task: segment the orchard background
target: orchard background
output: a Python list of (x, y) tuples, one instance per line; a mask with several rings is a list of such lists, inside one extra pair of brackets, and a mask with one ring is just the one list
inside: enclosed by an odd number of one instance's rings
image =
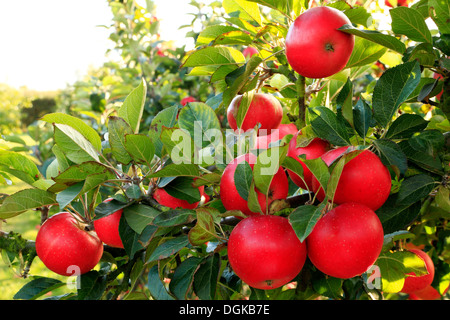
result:
[[(2, 264), (1, 299), (153, 299), (162, 300), (185, 299), (220, 300), (242, 299), (261, 300), (345, 299), (350, 300), (385, 299), (447, 299), (450, 280), (449, 180), (450, 114), (450, 37), (448, 0), (394, 1), (319, 1), (223, 0), (205, 4), (191, 0), (193, 23), (179, 29), (196, 42), (193, 50), (175, 47), (160, 38), (157, 9), (151, 0), (143, 6), (132, 0), (108, 1), (113, 17), (110, 37), (120, 58), (90, 72), (83, 79), (58, 92), (32, 92), (1, 85), (0, 118), (0, 203)], [(334, 148), (350, 145), (355, 150), (371, 150), (389, 170), (392, 185), (388, 199), (376, 212), (385, 232), (383, 246), (375, 263), (377, 274), (366, 273), (346, 279), (332, 277), (320, 271), (307, 259), (302, 269), (289, 283), (271, 290), (254, 289), (241, 280), (228, 262), (227, 242), (232, 231), (245, 215), (235, 210), (227, 210), (220, 199), (220, 180), (226, 164), (196, 162), (201, 156), (219, 156), (242, 147), (236, 143), (237, 135), (227, 141), (227, 108), (238, 94), (248, 101), (257, 91), (275, 96), (283, 108), (282, 124), (294, 124), (306, 138), (296, 142), (305, 147), (315, 138), (326, 140)], [(123, 249), (104, 245), (101, 261), (90, 271), (75, 279), (51, 272), (36, 254), (36, 237), (41, 224), (58, 212), (69, 211), (84, 218), (91, 229), (96, 220), (110, 215), (122, 209), (119, 228)], [(286, 58), (285, 41), (289, 27), (302, 12), (317, 6), (328, 6), (343, 12), (352, 23), (341, 26), (340, 31), (354, 36), (355, 44), (344, 70), (325, 78), (309, 79), (293, 71)], [(321, 202), (312, 191), (300, 188), (289, 179), (288, 198), (273, 202), (264, 213), (287, 218), (299, 240), (305, 241), (321, 217), (332, 208), (327, 199)], [(415, 247), (425, 251), (434, 263), (434, 276), (426, 297), (400, 292), (409, 272), (421, 277), (430, 273), (423, 261), (409, 251)], [(254, 188), (266, 193), (275, 173), (267, 176), (240, 166), (239, 194), (247, 193), (249, 206), (258, 209)], [(345, 160), (329, 167), (319, 158), (308, 160), (301, 158), (331, 197), (336, 189)], [(287, 157), (290, 135), (270, 146), (281, 167), (303, 175), (303, 166)], [(164, 188), (169, 195), (190, 204), (199, 202), (192, 208), (170, 208), (153, 197), (158, 188)], [(188, 151), (181, 154), (182, 163), (171, 157), (181, 152), (171, 135), (181, 129), (192, 142)], [(213, 145), (207, 130), (220, 130), (227, 145)], [(203, 134), (203, 140), (193, 140), (195, 129)], [(244, 54), (247, 47), (256, 48), (256, 55)], [(241, 111), (237, 124), (242, 124), (245, 113)]]

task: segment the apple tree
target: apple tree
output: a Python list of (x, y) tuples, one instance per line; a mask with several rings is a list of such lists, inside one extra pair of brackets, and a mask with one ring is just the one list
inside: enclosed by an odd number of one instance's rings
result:
[[(42, 216), (41, 230), (63, 211), (78, 221), (77, 233), (103, 241), (101, 258), (90, 271), (70, 273), (76, 277), (76, 289), (52, 299), (145, 299), (164, 300), (187, 299), (215, 300), (260, 299), (424, 299), (422, 289), (432, 291), (435, 298), (444, 299), (450, 282), (449, 177), (450, 85), (448, 1), (422, 0), (409, 7), (360, 6), (353, 2), (242, 0), (223, 0), (220, 5), (224, 12), (219, 23), (208, 25), (196, 35), (196, 49), (184, 55), (180, 69), (213, 89), (202, 101), (165, 107), (149, 119), (144, 112), (152, 84), (143, 76), (116, 110), (108, 114), (104, 127), (93, 128), (77, 116), (61, 112), (48, 114), (41, 119), (52, 129), (53, 162), (44, 175), (35, 163), (18, 151), (0, 150), (0, 175), (17, 177), (28, 185), (24, 190), (1, 196), (0, 217), (6, 221), (32, 209)], [(31, 278), (16, 295), (16, 299), (38, 299), (49, 291), (68, 285), (63, 281), (33, 274), (33, 264), (40, 258), (38, 242), (14, 232), (2, 233), (0, 245), (5, 255), (23, 265), (23, 275)], [(68, 254), (83, 242), (64, 240), (53, 241), (51, 255), (62, 255), (58, 262), (68, 269), (75, 264)], [(326, 19), (329, 29), (311, 28), (311, 34), (299, 28), (294, 38), (289, 35), (300, 17), (315, 26), (314, 18), (304, 18), (312, 12), (332, 14)], [(284, 111), (278, 123), (263, 132), (263, 117), (273, 120), (272, 105), (253, 103), (258, 94), (270, 95)], [(95, 230), (97, 222), (110, 220), (109, 236), (120, 237), (121, 243), (113, 245)], [(340, 54), (347, 55), (339, 70), (324, 75), (322, 64)], [(389, 30), (385, 30), (375, 14), (384, 10), (390, 18)], [(305, 74), (296, 65), (308, 57), (307, 67), (315, 72)], [(421, 290), (407, 291), (405, 285), (411, 281), (423, 284)], [(227, 112), (237, 97), (241, 100), (235, 112)], [(245, 121), (253, 121), (252, 130), (240, 130)], [(412, 250), (425, 251), (432, 264)], [(343, 268), (336, 274), (322, 265)], [(310, 254), (319, 248), (321, 262)], [(352, 44), (340, 49), (340, 38)], [(345, 230), (333, 238), (332, 229)], [(62, 237), (57, 227), (51, 238)], [(254, 48), (252, 53), (244, 55), (244, 48)], [(295, 127), (281, 134), (282, 126)], [(236, 128), (230, 127), (230, 118), (236, 122)], [(255, 231), (246, 233), (243, 224)]]

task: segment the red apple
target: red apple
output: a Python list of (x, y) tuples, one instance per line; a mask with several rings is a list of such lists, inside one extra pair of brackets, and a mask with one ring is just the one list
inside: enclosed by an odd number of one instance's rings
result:
[(409, 300), (438, 300), (442, 297), (441, 296), (437, 290), (430, 285), (423, 289), (409, 294)]
[(258, 54), (258, 50), (253, 47), (246, 47), (242, 52), (244, 56), (244, 57), (248, 59), (252, 57), (253, 55)]
[(181, 105), (184, 106), (188, 103), (191, 102), (195, 102), (197, 101), (194, 97), (190, 96), (183, 98), (180, 102)]
[[(119, 234), (119, 225), (120, 221), (123, 211), (122, 209), (106, 216), (100, 218), (93, 221), (95, 231), (102, 242), (112, 247), (124, 248), (122, 241)], [(112, 198), (108, 198), (103, 202), (108, 202), (112, 200)]]
[[(389, 196), (391, 188), (391, 177), (389, 171), (383, 164), (377, 155), (368, 150), (364, 150), (345, 165), (342, 172), (334, 195), (333, 202), (339, 204), (350, 202), (357, 202), (365, 205), (375, 211), (382, 206)], [(328, 166), (340, 156), (347, 151), (348, 147), (342, 147), (328, 152), (321, 157)], [(312, 188), (320, 202), (324, 200), (324, 193), (317, 179), (313, 176), (312, 181)], [(349, 152), (360, 152), (356, 150)]]
[[(157, 188), (153, 194), (153, 198), (161, 205), (169, 207), (173, 209), (179, 208), (190, 209), (195, 209), (201, 202), (189, 203), (187, 200), (179, 199), (170, 195), (164, 188)], [(204, 186), (198, 187), (201, 197), (209, 200), (209, 196), (204, 193)]]
[(344, 13), (334, 8), (325, 6), (321, 6), (308, 9), (298, 17), (290, 27), (285, 41), (286, 47), (286, 55), (288, 62), (292, 69), (304, 77), (313, 78), (323, 78), (328, 77), (342, 70), (346, 65), (352, 52), (354, 45), (354, 36), (350, 34), (336, 30), (346, 24), (352, 25), (350, 21)]
[(433, 282), (435, 271), (434, 263), (427, 253), (421, 250), (415, 249), (410, 249), (409, 251), (415, 254), (424, 261), (428, 274), (419, 276), (417, 276), (413, 273), (408, 273), (403, 286), (401, 292), (406, 293), (414, 293), (417, 291), (424, 289), (429, 286)]
[(66, 276), (75, 276), (86, 273), (95, 267), (102, 257), (103, 251), (103, 243), (93, 231), (87, 231), (87, 225), (69, 212), (61, 212), (50, 217), (44, 222), (38, 232), (35, 243), (37, 255), (48, 269), (58, 274)]
[(246, 218), (240, 221), (231, 232), (228, 242), (228, 256), (231, 268), (240, 279), (251, 287), (265, 290), (277, 288), (286, 284), (293, 280), (302, 269), (306, 259), (307, 253), (305, 243), (300, 242), (287, 218), (279, 216), (269, 215), (261, 215)]
[[(242, 125), (239, 129), (245, 131), (253, 129), (259, 124), (261, 125), (260, 130), (264, 134), (269, 133), (270, 130), (278, 128), (281, 123), (283, 115), (283, 110), (280, 103), (273, 95), (262, 93), (255, 93), (243, 121)], [(231, 102), (227, 110), (227, 117), (229, 125), (233, 130), (237, 130), (237, 125), (236, 118), (238, 114), (238, 110), (243, 96), (238, 94)]]
[[(408, 0), (398, 0), (397, 2), (397, 6), (406, 6), (407, 8), (408, 4)], [(395, 0), (389, 0), (385, 0), (385, 5), (391, 7), (393, 7), (393, 4)], [(392, 1), (392, 3), (390, 2)]]
[[(436, 79), (443, 79), (442, 75), (441, 75), (437, 73), (433, 73), (433, 78)], [(438, 100), (439, 102), (443, 93), (443, 89), (441, 92), (436, 95), (437, 102)]]
[(284, 138), (285, 136), (290, 134), (294, 135), (299, 131), (294, 123), (290, 123), (288, 124), (280, 124), (278, 128), (276, 129), (271, 130), (269, 134), (265, 135), (257, 136), (256, 141), (255, 149), (268, 149), (270, 143), (274, 143)]
[(301, 160), (299, 157), (301, 155), (305, 155), (307, 160), (314, 159), (318, 158), (330, 149), (330, 144), (326, 141), (319, 138), (314, 138), (307, 146), (303, 147), (297, 147), (297, 139), (298, 135), (301, 135), (301, 131), (298, 131), (293, 137), (290, 142), (288, 151), (287, 156), (291, 157), (298, 161), (301, 165), (303, 169), (304, 182), (296, 173), (290, 170), (287, 170), (292, 181), (298, 186), (303, 189), (312, 190), (312, 180), (313, 176), (311, 172), (305, 164)]
[[(248, 162), (252, 170), (257, 158), (254, 154), (244, 154), (236, 158), (228, 164), (223, 172), (220, 183), (220, 197), (226, 210), (239, 210), (248, 216), (253, 215), (259, 215), (259, 212), (253, 212), (249, 209), (247, 200), (241, 197), (236, 188), (236, 185), (234, 177), (237, 165), (243, 161)], [(287, 198), (289, 186), (287, 177), (282, 167), (281, 166), (274, 176), (270, 185), (268, 198), (267, 196), (256, 189), (259, 203), (263, 212), (266, 212), (267, 207), (276, 199), (283, 199)]]
[(381, 222), (375, 212), (366, 206), (358, 203), (344, 203), (327, 212), (316, 224), (310, 234), (306, 239), (308, 256), (312, 263), (321, 271), (330, 276), (343, 279), (351, 278), (362, 274), (375, 263), (382, 249), (384, 238), (384, 234)]

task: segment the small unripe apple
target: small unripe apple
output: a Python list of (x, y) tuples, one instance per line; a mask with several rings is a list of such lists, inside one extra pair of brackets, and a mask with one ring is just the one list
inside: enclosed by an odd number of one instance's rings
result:
[(50, 217), (43, 223), (38, 232), (35, 243), (37, 255), (48, 269), (58, 274), (66, 276), (71, 276), (80, 275), (86, 273), (95, 267), (102, 257), (103, 251), (103, 243), (93, 231), (88, 231), (87, 225), (69, 212), (61, 212)]
[(248, 217), (242, 220), (235, 226), (230, 235), (228, 243), (228, 256), (230, 265), (233, 270), (240, 279), (251, 287), (265, 290), (277, 288), (286, 284), (293, 280), (302, 269), (307, 256), (306, 245), (299, 240), (287, 218), (279, 216), (269, 215), (261, 215)]

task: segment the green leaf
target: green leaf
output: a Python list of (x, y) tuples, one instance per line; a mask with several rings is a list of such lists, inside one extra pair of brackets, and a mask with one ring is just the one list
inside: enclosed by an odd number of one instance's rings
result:
[[(258, 55), (253, 55), (247, 63), (235, 71), (233, 71), (240, 75), (234, 79), (227, 89), (223, 92), (223, 105), (226, 109), (237, 94), (238, 95), (245, 86), (252, 81), (252, 76), (256, 68), (261, 64), (262, 60)], [(254, 77), (254, 79), (258, 77)]]
[(37, 180), (38, 180), (41, 175), (35, 163), (31, 159), (26, 156), (12, 151), (0, 150), (0, 171), (3, 171), (13, 175), (23, 181), (31, 185)]
[(399, 145), (405, 155), (410, 162), (420, 167), (421, 168), (434, 173), (442, 174), (443, 170), (441, 161), (440, 161), (439, 157), (435, 157), (420, 149), (415, 149), (418, 147), (411, 144), (411, 140), (404, 140), (399, 143)]
[(258, 26), (262, 26), (261, 14), (258, 5), (249, 1), (243, 0), (223, 0), (222, 5), (228, 15), (232, 17), (237, 17), (246, 20), (250, 22), (255, 22)]
[(154, 265), (150, 270), (148, 274), (148, 278), (147, 287), (149, 289), (150, 293), (155, 300), (174, 300), (174, 299), (167, 291), (159, 275), (158, 265)]
[(326, 193), (327, 189), (327, 186), (330, 178), (330, 174), (329, 169), (326, 163), (319, 157), (319, 158), (307, 160), (306, 159), (302, 159), (302, 161), (307, 167), (318, 181)]
[(332, 277), (322, 277), (318, 279), (316, 279), (313, 283), (313, 287), (316, 292), (323, 296), (330, 297), (328, 298), (335, 299), (342, 299), (343, 291), (342, 289), (343, 279), (336, 278)]
[(192, 164), (194, 160), (195, 145), (191, 135), (188, 131), (184, 129), (174, 128), (169, 128), (163, 127), (162, 130), (160, 140), (165, 148), (173, 163), (178, 164)]
[(297, 16), (301, 13), (301, 9), (306, 9), (307, 7), (306, 1), (286, 0), (247, 0), (251, 2), (255, 2), (267, 7), (277, 10), (289, 16), (293, 15)]
[(92, 145), (97, 151), (101, 151), (102, 147), (101, 146), (101, 141), (100, 137), (97, 132), (97, 131), (80, 119), (70, 115), (62, 113), (51, 113), (46, 115), (40, 120), (50, 123), (55, 123), (67, 125), (71, 127), (75, 130), (81, 133)]
[(171, 227), (179, 225), (187, 224), (193, 221), (196, 216), (196, 211), (188, 209), (170, 209), (172, 210), (165, 211), (160, 213), (153, 219), (152, 224), (161, 227)]
[(80, 287), (77, 291), (77, 300), (99, 300), (104, 293), (107, 285), (107, 280), (106, 275), (100, 275), (99, 271), (92, 270), (80, 276)]
[(216, 292), (218, 280), (221, 264), (221, 260), (219, 255), (217, 253), (207, 257), (195, 274), (194, 277), (193, 287), (195, 292), (201, 300), (214, 300)]
[(126, 98), (123, 104), (118, 111), (118, 116), (126, 121), (130, 126), (134, 133), (138, 133), (143, 112), (146, 96), (147, 90), (147, 86), (146, 82), (143, 77), (138, 87), (135, 88)]
[(55, 141), (58, 146), (66, 156), (70, 160), (77, 164), (88, 161), (95, 161), (99, 162), (98, 154), (96, 150), (90, 142), (78, 131), (74, 129), (70, 126), (64, 124), (60, 124), (54, 123), (54, 137)]
[(124, 248), (128, 256), (132, 259), (138, 250), (144, 249), (143, 245), (139, 238), (140, 236), (132, 227), (128, 225), (125, 215), (122, 215), (120, 219), (119, 226), (119, 235), (123, 243)]
[(163, 146), (163, 142), (162, 144), (161, 137), (162, 127), (172, 128), (176, 124), (177, 120), (178, 109), (176, 105), (162, 110), (154, 117), (151, 123), (148, 135), (151, 139), (154, 145), (155, 149), (155, 154), (159, 157), (161, 157), (161, 153)]
[(34, 300), (53, 290), (55, 290), (68, 284), (59, 280), (45, 277), (36, 276), (30, 281), (23, 286), (13, 297), (13, 299), (22, 300)]
[(415, 114), (402, 114), (391, 124), (385, 136), (386, 139), (406, 139), (411, 137), (415, 133), (424, 130), (427, 126), (429, 122), (425, 120), (422, 116)]
[(450, 212), (450, 190), (443, 185), (439, 185), (435, 198), (436, 203), (438, 207), (448, 212)]
[(350, 79), (348, 77), (346, 82), (340, 91), (336, 99), (337, 109), (348, 122), (352, 127), (354, 127), (353, 120), (353, 110), (352, 106), (353, 94), (353, 84)]
[(186, 130), (194, 140), (195, 145), (202, 148), (212, 145), (217, 144), (217, 142), (222, 140), (221, 128), (219, 120), (213, 109), (205, 103), (198, 102), (194, 102), (186, 105), (180, 112), (178, 120), (180, 128)]
[(433, 20), (436, 24), (441, 34), (442, 35), (446, 34), (450, 34), (450, 26), (448, 18), (450, 15), (450, 6), (448, 0), (428, 0), (428, 4), (430, 15)]
[(365, 30), (357, 29), (351, 25), (347, 24), (337, 29), (339, 30), (368, 40), (383, 46), (387, 48), (402, 54), (406, 51), (406, 47), (404, 43), (398, 39), (392, 36), (373, 30)]
[(40, 207), (53, 205), (57, 204), (56, 195), (50, 192), (39, 189), (25, 189), (17, 192), (11, 195), (4, 199), (2, 204), (0, 207), (0, 219), (7, 219), (18, 215), (29, 210), (35, 209)]
[(196, 42), (196, 46), (208, 45), (214, 41), (219, 36), (227, 33), (233, 31), (237, 31), (241, 30), (237, 28), (232, 26), (216, 25), (211, 25), (213, 26), (208, 26), (201, 31), (198, 36)]
[(408, 226), (415, 220), (419, 213), (421, 208), (421, 201), (418, 200), (410, 204), (404, 205), (399, 205), (395, 202), (397, 202), (398, 194), (392, 194), (383, 205), (376, 212), (382, 224), (385, 234), (396, 232), (400, 230), (404, 230)]
[(188, 201), (188, 203), (192, 204), (201, 200), (200, 192), (198, 188), (193, 186), (193, 179), (189, 177), (178, 177), (165, 186), (164, 189), (168, 194), (178, 199), (184, 200)]
[(75, 184), (60, 192), (56, 195), (56, 199), (59, 205), (60, 209), (60, 210), (64, 210), (64, 208), (74, 200), (80, 193), (83, 188), (84, 182), (80, 182), (76, 184)]
[(187, 58), (182, 67), (215, 66), (232, 65), (241, 64), (245, 63), (245, 58), (241, 52), (231, 47), (221, 46), (216, 46), (212, 47), (208, 47), (197, 50), (189, 54)]
[(294, 209), (289, 216), (289, 221), (293, 228), (297, 236), (302, 243), (306, 239), (311, 232), (321, 216), (321, 212), (324, 207), (323, 205), (319, 206), (319, 207), (311, 205), (303, 205)]
[(360, 97), (357, 102), (353, 109), (353, 119), (354, 127), (356, 131), (360, 137), (365, 138), (367, 133), (369, 129), (372, 125), (374, 121), (373, 118), (372, 110), (368, 104)]
[(386, 70), (377, 82), (374, 88), (373, 95), (373, 102), (372, 106), (374, 114), (374, 117), (381, 126), (386, 127), (391, 122), (399, 107), (408, 97), (414, 90), (419, 83), (421, 78), (420, 64), (415, 60), (414, 62), (408, 62)]
[(125, 136), (125, 148), (132, 158), (138, 163), (145, 164), (150, 167), (151, 162), (155, 153), (155, 148), (151, 140), (148, 136), (141, 134), (129, 134)]
[(137, 234), (141, 234), (147, 225), (153, 222), (154, 220), (161, 212), (150, 206), (144, 205), (140, 203), (138, 204), (134, 204), (130, 206), (123, 207), (123, 214), (125, 217), (127, 223)]
[(123, 164), (127, 164), (131, 162), (132, 158), (126, 149), (125, 144), (126, 135), (133, 134), (133, 131), (129, 124), (123, 119), (119, 117), (113, 116), (109, 116), (108, 126), (109, 140), (113, 156), (114, 156), (117, 161)]
[(200, 246), (208, 241), (216, 239), (217, 237), (215, 230), (214, 220), (212, 215), (210, 212), (213, 208), (196, 208), (197, 217), (197, 221), (194, 227), (190, 230), (188, 235), (190, 243), (195, 246)]
[(392, 20), (392, 29), (394, 33), (404, 35), (410, 39), (417, 42), (425, 42), (432, 43), (432, 38), (431, 34), (423, 17), (417, 10), (403, 6), (399, 6), (390, 10), (389, 10)]
[(252, 183), (253, 175), (252, 169), (249, 163), (245, 161), (243, 161), (237, 165), (235, 171), (234, 178), (236, 189), (239, 194), (244, 200), (248, 200), (250, 189)]
[(407, 160), (406, 156), (401, 149), (400, 146), (391, 140), (385, 139), (380, 139), (372, 141), (377, 150), (380, 158), (383, 164), (391, 167), (399, 174), (405, 174), (408, 167)]
[(428, 175), (424, 174), (418, 174), (410, 177), (404, 180), (401, 185), (400, 189), (398, 193), (397, 205), (406, 205), (411, 204), (428, 196), (435, 187), (436, 187), (436, 183), (432, 177)]
[(146, 262), (149, 263), (153, 261), (164, 259), (176, 253), (189, 244), (188, 236), (187, 235), (181, 236), (175, 238), (171, 238), (160, 244), (157, 247), (148, 258)]
[(170, 292), (171, 292), (175, 295), (177, 299), (185, 300), (188, 291), (192, 284), (193, 279), (195, 273), (204, 259), (199, 257), (189, 257), (180, 264), (175, 271), (169, 285)]
[(346, 126), (343, 120), (336, 115), (333, 111), (325, 107), (316, 107), (313, 111), (308, 108), (315, 118), (311, 122), (311, 126), (314, 132), (318, 137), (328, 141), (332, 144), (339, 146), (343, 146), (350, 145), (350, 139), (347, 132)]
[(162, 177), (175, 177), (182, 176), (199, 177), (200, 175), (199, 169), (198, 165), (194, 164), (169, 164), (160, 170), (148, 176), (149, 178)]
[(409, 251), (405, 250), (406, 251), (382, 252), (375, 263), (380, 269), (382, 280), (382, 290), (386, 293), (394, 293), (399, 292), (403, 287), (405, 279), (407, 273), (413, 272), (417, 276), (428, 274), (426, 268), (424, 261), (415, 254)]
[(268, 195), (269, 190), (272, 180), (274, 176), (279, 170), (287, 154), (289, 146), (288, 144), (281, 147), (275, 147), (265, 150), (258, 155), (256, 162), (253, 168), (253, 178), (256, 187), (259, 191), (265, 195)]
[(383, 56), (386, 52), (387, 48), (381, 45), (366, 39), (359, 37), (355, 37), (355, 44), (351, 55), (347, 63), (346, 68), (352, 68), (356, 67), (363, 66), (373, 63)]

